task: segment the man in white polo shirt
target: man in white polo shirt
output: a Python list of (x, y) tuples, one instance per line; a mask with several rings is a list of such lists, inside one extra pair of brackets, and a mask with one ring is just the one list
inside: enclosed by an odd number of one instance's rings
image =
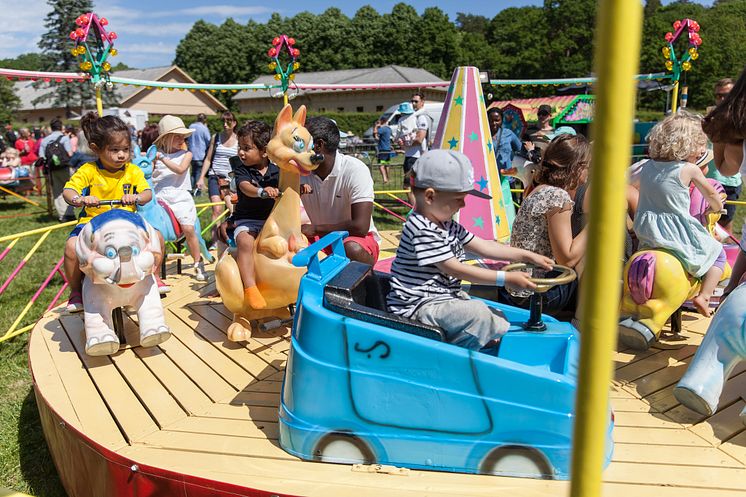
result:
[(346, 253), (350, 259), (372, 265), (378, 260), (380, 237), (373, 223), (372, 216), (374, 196), (373, 181), (368, 168), (361, 160), (338, 153), (339, 129), (332, 119), (321, 117), (314, 117), (307, 120), (305, 126), (313, 137), (315, 151), (324, 155), (324, 161), (308, 176), (301, 177), (301, 183), (310, 185), (312, 192), (301, 197), (305, 210), (312, 224), (302, 225), (302, 231), (311, 242), (332, 231), (348, 231), (349, 235), (344, 242)]

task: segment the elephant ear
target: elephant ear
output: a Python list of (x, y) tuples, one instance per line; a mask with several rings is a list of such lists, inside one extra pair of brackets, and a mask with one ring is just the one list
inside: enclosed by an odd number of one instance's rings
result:
[(161, 246), (158, 231), (149, 224), (145, 221), (147, 230), (140, 232), (143, 237), (143, 248), (149, 251), (154, 254), (161, 254)]
[(81, 266), (87, 266), (98, 254), (96, 250), (95, 237), (91, 223), (87, 223), (78, 235), (75, 248), (78, 259)]

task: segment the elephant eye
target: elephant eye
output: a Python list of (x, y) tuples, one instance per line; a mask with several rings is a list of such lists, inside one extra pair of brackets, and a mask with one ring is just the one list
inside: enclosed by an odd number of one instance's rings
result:
[(112, 259), (113, 259), (117, 256), (117, 252), (115, 248), (111, 246), (107, 246), (105, 250), (104, 254), (107, 258)]
[(293, 136), (294, 143), (293, 147), (294, 151), (299, 153), (304, 151), (306, 146), (305, 143), (301, 138), (297, 136)]
[(135, 246), (133, 246), (132, 249), (132, 254), (133, 256), (137, 256), (140, 254), (140, 250), (139, 247)]

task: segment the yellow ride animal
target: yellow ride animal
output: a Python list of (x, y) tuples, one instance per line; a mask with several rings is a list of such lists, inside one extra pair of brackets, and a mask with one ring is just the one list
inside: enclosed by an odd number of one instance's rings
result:
[[(662, 328), (674, 312), (687, 300), (697, 295), (700, 288), (700, 280), (692, 277), (685, 271), (680, 261), (673, 255), (663, 250), (643, 250), (634, 254), (626, 264), (623, 275), (623, 295), (620, 308), (619, 339), (623, 344), (637, 350), (646, 350), (658, 339)], [(720, 214), (705, 214), (708, 206), (697, 190), (693, 189), (690, 213), (704, 224), (713, 235)], [(730, 278), (731, 268), (727, 263), (720, 281)], [(724, 196), (721, 185), (712, 185)]]
[(271, 139), (267, 146), (268, 157), (280, 168), (279, 189), (283, 194), (277, 201), (254, 245), (254, 263), (256, 284), (267, 304), (266, 309), (252, 309), (244, 300), (244, 290), (238, 266), (233, 256), (226, 251), (216, 265), (216, 285), (225, 306), (234, 314), (233, 321), (226, 332), (230, 341), (247, 340), (251, 332), (251, 320), (279, 314), (276, 309), (282, 309), (296, 301), (300, 280), (306, 270), (292, 266), (292, 258), (299, 251), (308, 246), (308, 241), (301, 232), (300, 176), (310, 174), (323, 160), (323, 156), (313, 152), (313, 141), (311, 135), (304, 127), (306, 116), (306, 106), (301, 106), (293, 117), (292, 108), (288, 103), (278, 114)]

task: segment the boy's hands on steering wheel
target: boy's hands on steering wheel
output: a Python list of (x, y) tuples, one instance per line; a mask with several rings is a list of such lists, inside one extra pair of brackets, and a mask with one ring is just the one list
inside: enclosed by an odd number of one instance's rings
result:
[(505, 287), (510, 290), (531, 290), (535, 289), (537, 285), (530, 280), (531, 277), (526, 272), (515, 271), (506, 273), (505, 278)]

